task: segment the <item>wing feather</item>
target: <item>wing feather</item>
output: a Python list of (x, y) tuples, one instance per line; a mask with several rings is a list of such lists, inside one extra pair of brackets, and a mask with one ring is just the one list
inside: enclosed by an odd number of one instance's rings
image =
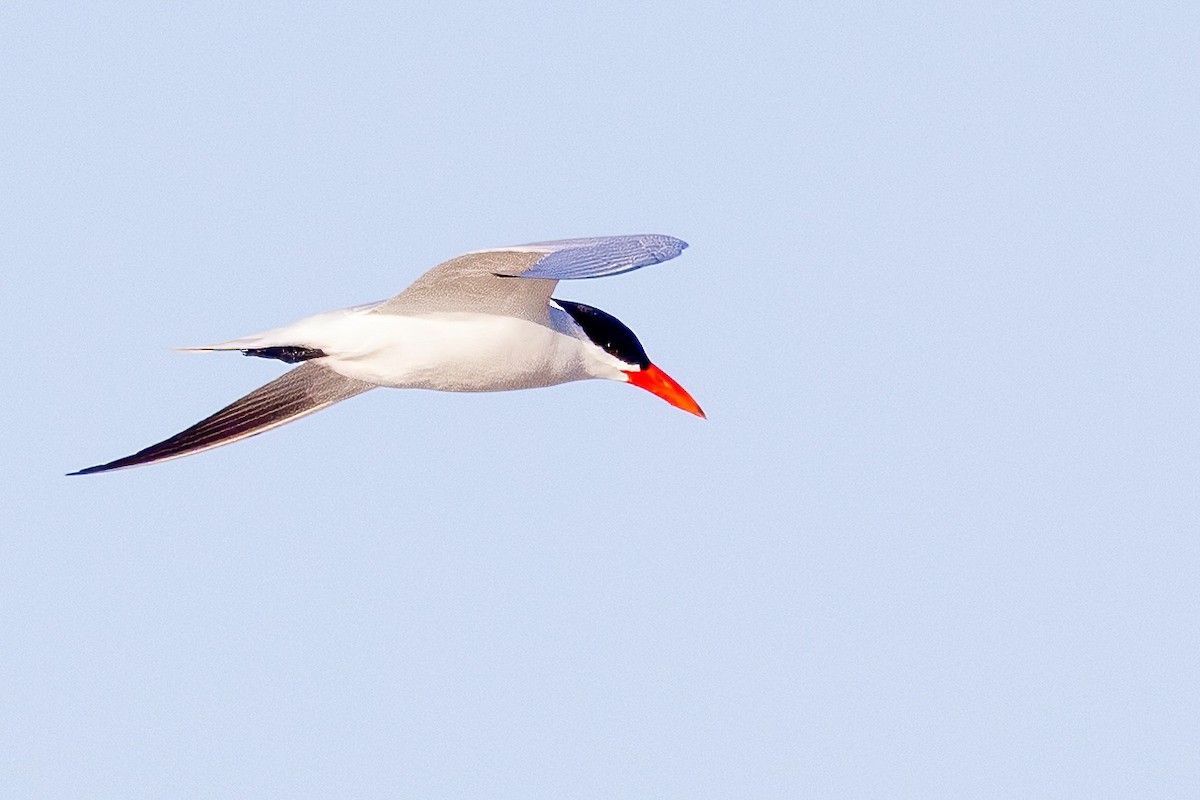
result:
[(342, 376), (318, 364), (306, 363), (246, 395), (228, 406), (176, 435), (133, 454), (108, 463), (86, 468), (69, 474), (78, 475), (98, 473), (154, 463), (196, 453), (238, 441), (274, 428), (371, 389), (375, 385)]
[(676, 258), (688, 244), (674, 237), (656, 234), (644, 235), (602, 237), (543, 243), (554, 248), (520, 276), (526, 278), (540, 278), (557, 280), (595, 278), (620, 274)]
[(445, 312), (474, 312), (509, 315), (546, 324), (548, 320), (547, 304), (558, 280), (592, 278), (621, 274), (677, 257), (687, 245), (683, 240), (659, 234), (627, 235), (543, 242), (477, 251), (443, 262), (425, 273), (403, 292), (375, 308), (376, 313), (411, 314)]

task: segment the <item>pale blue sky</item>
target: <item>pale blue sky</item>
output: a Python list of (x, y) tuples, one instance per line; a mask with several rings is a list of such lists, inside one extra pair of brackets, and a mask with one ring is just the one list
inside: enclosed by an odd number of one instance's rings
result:
[[(1010, 4), (989, 12), (956, 4), (582, 5), (221, 4), (5, 4), (0, 10), (0, 251), (8, 410), (0, 464), (0, 783), (10, 797), (415, 797), (428, 798), (1159, 797), (1200, 795), (1200, 368), (1200, 226), (1200, 15), (1187, 4)], [(181, 356), (169, 347), (225, 339), (397, 292), (428, 266), (466, 250), (516, 242), (643, 231), (676, 235), (692, 243), (680, 259), (618, 278), (562, 284), (557, 294), (618, 315), (710, 414), (704, 423), (630, 387), (598, 382), (478, 397), (379, 390), (246, 443), (147, 469), (68, 480), (62, 473), (124, 455), (177, 431), (282, 371), (280, 365), (232, 356)]]

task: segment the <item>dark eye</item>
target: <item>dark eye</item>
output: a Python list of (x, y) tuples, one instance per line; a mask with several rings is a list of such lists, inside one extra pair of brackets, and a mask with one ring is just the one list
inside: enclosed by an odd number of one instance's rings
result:
[(591, 306), (555, 298), (554, 302), (570, 315), (592, 342), (626, 364), (635, 365), (643, 369), (650, 367), (650, 362), (642, 345), (630, 329), (610, 314)]

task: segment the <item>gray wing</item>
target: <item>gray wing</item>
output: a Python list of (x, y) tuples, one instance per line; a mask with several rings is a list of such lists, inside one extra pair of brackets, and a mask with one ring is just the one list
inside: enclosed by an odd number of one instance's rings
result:
[(543, 242), (478, 251), (454, 258), (429, 270), (403, 292), (374, 308), (375, 313), (414, 314), (440, 312), (479, 312), (519, 317), (543, 323), (548, 322), (547, 304), (558, 280), (602, 277), (619, 274), (671, 259), (679, 255), (688, 244), (673, 237), (657, 234), (613, 236)]
[(86, 468), (69, 474), (79, 475), (103, 472), (154, 463), (200, 452), (234, 442), (269, 430), (371, 389), (375, 385), (342, 376), (317, 364), (306, 363), (248, 394), (202, 421), (167, 439), (129, 456), (104, 464)]

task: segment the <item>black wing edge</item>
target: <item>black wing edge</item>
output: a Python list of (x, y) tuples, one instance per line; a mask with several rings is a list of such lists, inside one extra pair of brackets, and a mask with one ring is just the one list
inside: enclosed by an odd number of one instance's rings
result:
[(344, 377), (316, 364), (305, 364), (248, 394), (212, 415), (179, 433), (131, 455), (106, 463), (71, 472), (69, 476), (94, 474), (154, 463), (200, 452), (256, 435), (373, 388), (372, 384)]

